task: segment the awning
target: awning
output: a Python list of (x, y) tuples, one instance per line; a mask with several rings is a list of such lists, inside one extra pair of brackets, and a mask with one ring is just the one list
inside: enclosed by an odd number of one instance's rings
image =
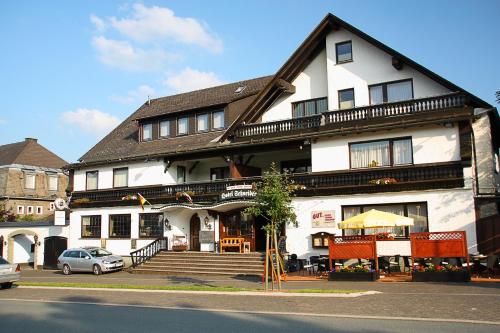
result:
[(413, 226), (415, 221), (411, 218), (399, 215), (376, 210), (372, 209), (367, 212), (360, 214), (343, 221), (338, 224), (339, 229), (355, 229), (378, 228), (388, 227), (407, 226)]
[(172, 211), (186, 209), (194, 211), (201, 210), (210, 210), (218, 212), (225, 212), (230, 211), (235, 209), (244, 208), (252, 206), (256, 204), (254, 201), (242, 201), (233, 201), (223, 202), (211, 204), (189, 204), (179, 203), (171, 204), (156, 208), (151, 208), (154, 210), (158, 210), (164, 212), (168, 211)]

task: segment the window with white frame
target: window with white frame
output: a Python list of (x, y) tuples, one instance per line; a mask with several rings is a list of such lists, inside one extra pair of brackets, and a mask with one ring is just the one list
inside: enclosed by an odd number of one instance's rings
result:
[(25, 173), (25, 180), (24, 184), (26, 189), (35, 189), (36, 183), (36, 174), (32, 173)]
[(25, 207), (23, 206), (18, 205), (17, 208), (17, 213), (18, 215), (23, 214), (24, 214), (25, 210)]
[(209, 118), (208, 119), (208, 114), (200, 114), (196, 116), (197, 124), (197, 132), (204, 132), (209, 130), (209, 126), (208, 122)]
[(58, 189), (58, 176), (56, 175), (49, 175), (48, 178), (48, 187), (49, 191), (57, 191)]
[(151, 123), (147, 124), (142, 125), (142, 137), (143, 141), (148, 141), (152, 140), (153, 136), (153, 127)]
[(162, 138), (169, 137), (170, 135), (170, 121), (166, 120), (165, 121), (161, 121), (159, 125), (159, 136)]
[(38, 215), (42, 215), (43, 213), (43, 207), (41, 206), (36, 206), (36, 214)]
[(188, 117), (177, 118), (177, 135), (184, 135), (188, 134)]
[(30, 215), (33, 214), (34, 210), (34, 207), (32, 206), (27, 206), (27, 210), (26, 214)]
[(213, 129), (219, 129), (224, 128), (224, 124), (225, 120), (224, 119), (224, 111), (216, 111), (218, 112), (213, 112), (212, 117), (212, 125)]
[(396, 139), (392, 139), (364, 142), (356, 143), (352, 143), (349, 145), (350, 153), (350, 160), (351, 168), (360, 168), (379, 167), (412, 164), (413, 162), (412, 142), (411, 138), (398, 138)]

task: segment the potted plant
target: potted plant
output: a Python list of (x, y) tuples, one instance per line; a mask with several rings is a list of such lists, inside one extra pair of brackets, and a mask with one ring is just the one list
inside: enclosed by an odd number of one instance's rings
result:
[(373, 269), (371, 269), (365, 265), (355, 265), (357, 266), (337, 267), (329, 273), (329, 280), (332, 281), (376, 281), (379, 277), (377, 272)]
[(393, 233), (391, 233), (387, 232), (377, 233), (376, 238), (378, 240), (394, 240), (396, 235)]
[(447, 266), (429, 264), (428, 266), (418, 266), (413, 269), (412, 276), (412, 281), (415, 282), (466, 282), (470, 281), (470, 276), (469, 272), (461, 267), (452, 265), (445, 265)]

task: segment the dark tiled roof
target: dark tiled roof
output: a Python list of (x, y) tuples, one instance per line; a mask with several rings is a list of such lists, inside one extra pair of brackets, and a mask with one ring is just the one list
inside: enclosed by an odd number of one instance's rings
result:
[(0, 146), (0, 165), (20, 164), (24, 165), (54, 168), (58, 169), (67, 164), (68, 163), (41, 145), (34, 139), (27, 139), (24, 141)]
[[(96, 163), (120, 159), (127, 159), (142, 156), (173, 153), (177, 151), (183, 151), (194, 150), (215, 145), (214, 140), (222, 135), (224, 131), (211, 132), (180, 137), (138, 143), (138, 124), (136, 120), (219, 105), (225, 105), (256, 94), (271, 80), (271, 76), (242, 81), (215, 87), (151, 100), (151, 104), (144, 104), (110, 133), (79, 159), (84, 163)], [(235, 90), (241, 86), (247, 86), (240, 94), (235, 94)], [(237, 110), (238, 113), (244, 110)]]
[[(150, 101), (150, 106), (146, 103), (139, 109), (137, 114), (134, 119), (140, 119), (153, 117), (180, 112), (226, 104), (255, 94), (261, 91), (264, 87), (272, 78), (272, 76), (267, 76), (254, 79), (242, 81), (180, 94), (154, 99)], [(235, 91), (240, 87), (246, 87), (241, 93), (236, 94)]]

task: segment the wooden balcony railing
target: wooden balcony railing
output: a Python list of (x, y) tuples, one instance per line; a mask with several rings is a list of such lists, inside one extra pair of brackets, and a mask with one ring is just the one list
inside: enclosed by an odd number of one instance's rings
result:
[[(296, 194), (300, 196), (307, 196), (319, 194), (345, 194), (383, 192), (445, 188), (455, 188), (464, 186), (463, 167), (460, 162), (449, 162), (381, 168), (372, 168), (355, 170), (294, 174), (289, 176), (290, 180), (305, 187)], [(130, 205), (129, 201), (122, 201), (122, 197), (130, 194), (139, 193), (153, 203), (176, 203), (176, 192), (190, 191), (194, 193), (193, 198), (194, 202), (213, 202), (218, 200), (218, 196), (227, 189), (227, 186), (243, 184), (251, 184), (261, 182), (261, 177), (246, 178), (161, 186), (132, 187), (121, 189), (111, 189), (73, 192), (71, 206), (92, 206), (99, 202), (101, 206), (113, 201), (117, 205)], [(383, 184), (385, 179), (390, 179), (389, 184)], [(382, 184), (375, 184), (378, 180)]]
[(309, 132), (326, 128), (332, 125), (341, 125), (356, 122), (366, 121), (372, 119), (388, 120), (389, 118), (394, 117), (425, 113), (440, 110), (464, 107), (466, 103), (465, 95), (461, 93), (451, 93), (448, 94), (405, 101), (387, 103), (334, 111), (325, 112), (319, 115), (283, 120), (279, 121), (254, 124), (242, 125), (237, 128), (234, 134), (235, 140), (252, 137), (269, 136), (289, 135), (297, 133)]

